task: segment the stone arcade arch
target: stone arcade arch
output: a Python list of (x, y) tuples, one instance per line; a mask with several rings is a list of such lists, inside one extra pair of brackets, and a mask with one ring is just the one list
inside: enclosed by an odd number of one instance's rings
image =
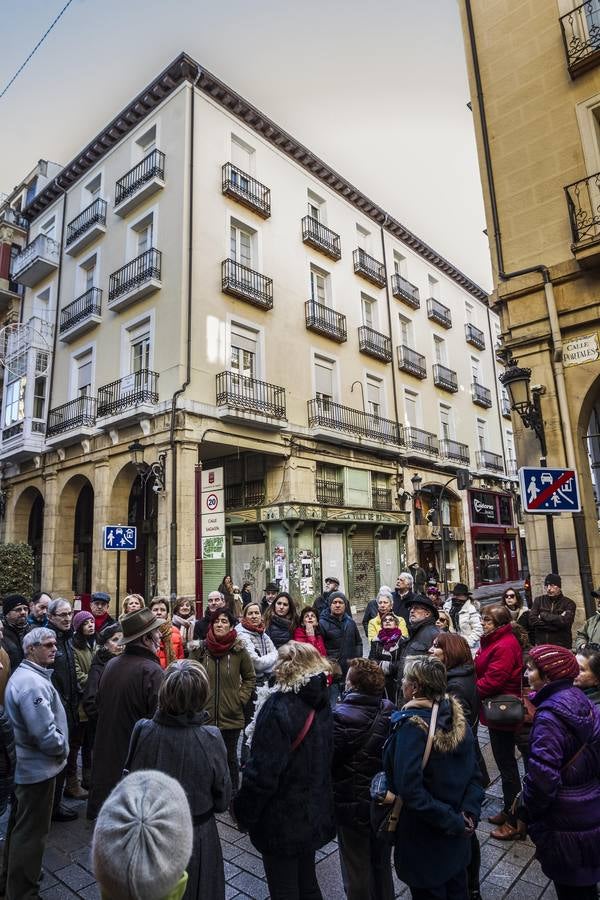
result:
[(66, 593), (90, 593), (93, 575), (92, 561), (94, 493), (93, 486), (88, 478), (78, 473), (68, 480), (61, 491), (58, 503), (59, 526), (56, 530), (54, 576), (54, 590)]
[(30, 485), (19, 495), (15, 503), (13, 513), (13, 532), (12, 541), (19, 543), (28, 543), (31, 547), (34, 559), (33, 582), (33, 590), (40, 589), (43, 542), (43, 529), (44, 497), (38, 488)]

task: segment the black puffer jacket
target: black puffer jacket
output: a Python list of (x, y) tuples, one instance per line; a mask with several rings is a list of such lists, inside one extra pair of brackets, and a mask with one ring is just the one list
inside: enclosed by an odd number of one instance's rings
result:
[(24, 659), (24, 654), (22, 646), (23, 638), (28, 631), (32, 629), (27, 625), (22, 629), (18, 629), (8, 623), (3, 617), (3, 639), (2, 643), (10, 659), (11, 669), (12, 674)]
[(271, 639), (276, 649), (278, 649), (292, 639), (293, 631), (292, 623), (286, 618), (273, 614), (266, 632)]
[(52, 673), (52, 682), (59, 695), (66, 713), (69, 730), (70, 734), (79, 721), (78, 712), (79, 703), (81, 695), (77, 681), (75, 666), (75, 659), (72, 641), (72, 630), (62, 631), (57, 628), (50, 622), (48, 628), (56, 634), (57, 650)]
[(472, 729), (476, 731), (479, 717), (479, 698), (477, 693), (474, 667), (473, 663), (465, 663), (447, 670), (447, 691), (457, 699), (461, 706), (468, 722)]
[(113, 658), (113, 654), (105, 647), (99, 647), (93, 657), (82, 699), (82, 705), (85, 713), (89, 721), (96, 722), (98, 715), (98, 708), (97, 699), (99, 682), (106, 665), (109, 660)]
[(356, 625), (352, 618), (345, 613), (341, 619), (326, 611), (320, 618), (319, 623), (326, 649), (328, 658), (335, 660), (340, 666), (343, 676), (347, 673), (349, 659), (363, 657), (363, 650), (362, 641)]
[(333, 776), (335, 815), (338, 824), (367, 830), (370, 825), (370, 795), (369, 790), (372, 777), (382, 768), (383, 747), (389, 732), (391, 714), (395, 707), (388, 699), (349, 691), (336, 706), (333, 712), (334, 724), (334, 739)]
[(16, 760), (15, 742), (13, 728), (3, 706), (0, 706), (0, 816), (4, 813), (6, 809), (8, 801), (13, 789)]

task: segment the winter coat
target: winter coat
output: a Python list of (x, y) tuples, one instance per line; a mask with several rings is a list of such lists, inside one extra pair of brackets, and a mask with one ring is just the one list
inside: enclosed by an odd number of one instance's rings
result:
[[(304, 684), (298, 682), (297, 689), (272, 690), (257, 714), (249, 759), (245, 765), (241, 789), (234, 801), (234, 812), (241, 825), (248, 829), (252, 844), (262, 853), (291, 857), (315, 851), (333, 839), (335, 834), (331, 772), (333, 745), (332, 716), (325, 674), (316, 674)], [(315, 713), (311, 727), (298, 747), (292, 751), (291, 746), (302, 730), (311, 710)]]
[(362, 641), (355, 623), (349, 615), (345, 614), (340, 618), (333, 616), (330, 611), (325, 611), (319, 621), (319, 627), (323, 636), (328, 658), (335, 660), (339, 665), (345, 678), (348, 667), (348, 660), (355, 658), (362, 657), (363, 653)]
[(35, 784), (56, 776), (65, 766), (69, 751), (67, 717), (60, 697), (51, 680), (51, 671), (26, 659), (13, 674), (7, 686), (5, 701), (5, 710), (13, 727), (16, 747), (16, 759), (15, 782), (19, 784)]
[(575, 647), (578, 649), (590, 643), (600, 644), (600, 612), (587, 619), (582, 628), (577, 631), (575, 639)]
[[(80, 647), (74, 646), (75, 667), (77, 682), (80, 693), (80, 697), (82, 697), (87, 681), (93, 658), (94, 652), (87, 642), (84, 647)], [(79, 721), (83, 722), (88, 720), (84, 709), (83, 704), (80, 699), (78, 710)]]
[(136, 722), (142, 718), (148, 718), (154, 715), (157, 707), (158, 693), (164, 674), (157, 657), (153, 652), (138, 644), (127, 644), (122, 655), (110, 659), (101, 675), (97, 695), (98, 716), (93, 755), (92, 782), (88, 803), (88, 817), (94, 818), (108, 795), (120, 779), (127, 755), (132, 731)]
[(184, 649), (187, 648), (188, 643), (193, 640), (194, 631), (196, 622), (196, 617), (192, 614), (187, 618), (177, 615), (173, 615), (172, 620), (172, 625), (178, 631), (182, 641)]
[(16, 759), (15, 738), (12, 724), (3, 706), (0, 706), (0, 816), (4, 813), (13, 790), (16, 764)]
[[(481, 623), (479, 612), (475, 605), (468, 598), (462, 605), (458, 612), (458, 628), (457, 632), (466, 639), (473, 656), (479, 647), (481, 637), (483, 633), (483, 627)], [(449, 600), (444, 603), (444, 610), (450, 614), (452, 607), (452, 600)]]
[(472, 663), (465, 663), (447, 670), (447, 692), (457, 699), (471, 728), (476, 732), (479, 719), (479, 709), (480, 703), (476, 685), (475, 671)]
[(370, 784), (373, 776), (381, 770), (383, 747), (390, 731), (390, 718), (395, 706), (388, 699), (356, 692), (347, 692), (333, 710), (334, 728), (334, 751), (332, 768), (336, 824), (366, 831), (370, 828)]
[(283, 617), (273, 614), (267, 627), (266, 632), (277, 649), (292, 639), (293, 630), (291, 621)]
[(321, 655), (325, 657), (327, 656), (327, 652), (321, 631), (317, 626), (317, 628), (314, 635), (310, 636), (308, 635), (304, 626), (298, 626), (295, 630), (293, 636), (293, 640), (298, 642), (311, 644)]
[(11, 664), (9, 655), (4, 648), (0, 646), (0, 705), (4, 705), (4, 698), (6, 685), (11, 674)]
[(207, 611), (202, 618), (196, 620), (193, 633), (193, 640), (195, 641), (199, 640), (202, 641), (206, 639), (207, 634), (210, 623), (210, 618), (211, 614)]
[(261, 684), (265, 682), (267, 678), (271, 673), (278, 658), (278, 654), (277, 650), (268, 634), (255, 632), (247, 629), (240, 622), (236, 627), (236, 631), (244, 643), (245, 648), (250, 656), (253, 664), (256, 676), (256, 683)]
[[(481, 646), (474, 659), (477, 690), (480, 700), (500, 695), (515, 695), (520, 697), (522, 693), (523, 661), (522, 649), (513, 632), (512, 623), (495, 628), (493, 632), (482, 637)], [(495, 725), (496, 730), (515, 730), (516, 726), (501, 726)], [(480, 711), (480, 720), (483, 725), (487, 725), (482, 704)]]
[(96, 721), (98, 714), (97, 697), (100, 678), (108, 661), (115, 657), (106, 647), (102, 646), (97, 649), (92, 659), (85, 686), (81, 705), (85, 715), (89, 721)]
[(409, 620), (409, 609), (408, 602), (419, 597), (419, 593), (413, 590), (408, 591), (405, 595), (401, 595), (397, 589), (394, 589), (392, 596), (393, 600), (393, 612), (398, 616), (404, 619), (407, 624)]
[[(170, 640), (174, 659), (183, 659), (185, 655), (182, 639), (178, 629), (172, 626), (171, 627)], [(160, 664), (163, 669), (166, 669), (169, 663), (165, 647), (165, 638), (162, 636), (158, 655), (158, 659)]]
[(600, 685), (595, 687), (587, 688), (582, 691), (590, 701), (597, 706), (600, 706)]
[[(577, 688), (568, 681), (556, 681), (546, 685), (531, 698), (536, 710), (531, 731), (529, 756), (523, 787), (523, 798), (529, 834), (536, 846), (536, 855), (546, 876), (561, 885), (595, 885), (600, 879), (600, 722), (600, 710)], [(574, 759), (575, 754), (585, 745), (583, 751)]]
[(407, 706), (392, 715), (393, 734), (385, 750), (383, 760), (391, 790), (404, 798), (397, 829), (395, 847), (395, 867), (399, 878), (411, 887), (429, 889), (442, 885), (467, 867), (471, 851), (471, 837), (464, 834), (463, 810), (478, 821), (484, 793), (481, 786), (473, 736), (458, 701), (451, 697), (440, 703), (437, 725), (429, 761), (423, 772), (421, 768), (432, 713), (432, 709)]
[(205, 644), (190, 652), (190, 656), (198, 660), (206, 669), (210, 685), (210, 692), (204, 708), (209, 714), (208, 723), (222, 730), (242, 729), (244, 725), (243, 706), (250, 700), (256, 684), (256, 677), (252, 660), (241, 638), (237, 638), (229, 651), (220, 656), (213, 656), (208, 650)]
[(572, 627), (576, 611), (576, 605), (574, 601), (561, 594), (556, 597), (542, 595), (535, 598), (529, 616), (529, 626), (535, 645), (553, 644), (572, 649)]
[(65, 710), (70, 734), (75, 730), (79, 720), (78, 711), (81, 692), (78, 684), (75, 663), (75, 657), (72, 639), (72, 630), (63, 631), (59, 630), (50, 622), (48, 628), (55, 633), (57, 649), (52, 672), (52, 681), (59, 694)]
[(8, 655), (10, 660), (10, 668), (13, 673), (23, 660), (24, 654), (22, 646), (23, 638), (28, 631), (32, 629), (27, 625), (22, 629), (18, 629), (14, 626), (9, 624), (7, 620), (3, 617), (3, 639), (2, 644)]
[(409, 657), (427, 655), (431, 646), (436, 638), (440, 633), (431, 616), (412, 625), (408, 625), (409, 636), (407, 640), (402, 642), (400, 646), (400, 670), (397, 675), (401, 677), (404, 664)]
[[(376, 640), (382, 627), (380, 614), (379, 613), (369, 621), (367, 631), (367, 638), (370, 643)], [(401, 631), (404, 637), (408, 637), (408, 628), (406, 622), (403, 618), (396, 616), (397, 626)]]
[(415, 566), (410, 566), (409, 570), (413, 577), (414, 586), (416, 593), (424, 593), (427, 585), (427, 575), (424, 569), (417, 565)]
[(219, 729), (203, 724), (208, 717), (206, 713), (200, 713), (189, 718), (185, 716), (172, 716), (158, 710), (152, 720), (144, 719), (137, 722), (132, 733), (128, 763), (128, 771), (148, 769), (160, 771), (176, 779), (185, 791), (193, 821), (193, 852), (187, 868), (188, 884), (185, 896), (188, 900), (225, 900), (225, 883), (221, 845), (214, 815), (227, 809), (231, 798), (231, 784), (227, 761), (227, 752)]

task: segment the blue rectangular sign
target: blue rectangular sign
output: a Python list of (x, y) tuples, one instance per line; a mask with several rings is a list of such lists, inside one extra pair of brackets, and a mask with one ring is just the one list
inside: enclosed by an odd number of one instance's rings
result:
[(519, 469), (522, 504), (525, 512), (536, 514), (548, 514), (564, 512), (577, 512), (581, 510), (581, 506), (577, 475), (573, 469), (562, 469), (543, 467), (523, 467)]
[(103, 550), (128, 551), (135, 550), (137, 541), (137, 528), (132, 526), (114, 525), (105, 525), (103, 531)]

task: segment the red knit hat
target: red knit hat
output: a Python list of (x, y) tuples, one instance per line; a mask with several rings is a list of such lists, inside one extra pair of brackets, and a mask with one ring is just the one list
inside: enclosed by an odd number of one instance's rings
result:
[(532, 647), (528, 654), (542, 675), (546, 677), (551, 681), (557, 681), (563, 679), (573, 680), (579, 673), (579, 666), (575, 656), (571, 650), (559, 646), (548, 644)]

